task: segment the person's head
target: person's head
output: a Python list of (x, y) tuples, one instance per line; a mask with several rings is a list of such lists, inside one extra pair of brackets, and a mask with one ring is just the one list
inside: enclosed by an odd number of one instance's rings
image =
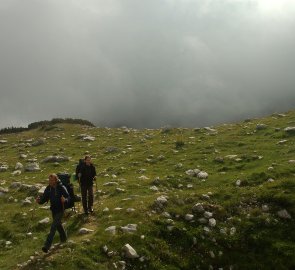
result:
[(56, 174), (50, 174), (49, 177), (49, 184), (51, 187), (55, 187), (57, 184), (58, 178)]
[(84, 159), (86, 165), (90, 165), (91, 163), (91, 157), (88, 155), (86, 155)]

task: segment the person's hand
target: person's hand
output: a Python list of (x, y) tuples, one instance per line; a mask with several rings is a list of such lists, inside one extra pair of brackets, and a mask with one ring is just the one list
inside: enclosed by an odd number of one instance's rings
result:
[(36, 203), (38, 203), (39, 205), (40, 201), (40, 197), (39, 195), (36, 199)]
[(64, 196), (61, 196), (61, 203), (64, 204), (66, 199), (65, 198)]

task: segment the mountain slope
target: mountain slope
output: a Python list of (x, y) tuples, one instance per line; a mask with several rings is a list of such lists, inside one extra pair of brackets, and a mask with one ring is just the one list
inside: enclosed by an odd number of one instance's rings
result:
[[(211, 128), (142, 130), (98, 128), (67, 124), (57, 124), (46, 129), (42, 128), (16, 134), (0, 135), (2, 173), (0, 171), (0, 269), (125, 269), (244, 269), (290, 269), (295, 267), (295, 227), (294, 223), (295, 209), (295, 136), (293, 131), (285, 131), (286, 127), (295, 127), (295, 110), (284, 114), (276, 114), (266, 118), (247, 120), (240, 123), (226, 124)], [(95, 214), (89, 217), (84, 217), (78, 204), (79, 214), (67, 211), (65, 225), (69, 238), (68, 243), (55, 247), (49, 254), (43, 255), (41, 249), (51, 224), (39, 225), (39, 221), (50, 216), (50, 211), (35, 204), (33, 199), (42, 185), (46, 185), (48, 175), (53, 172), (73, 172), (77, 163), (86, 153), (90, 153), (99, 174), (96, 187)], [(17, 161), (25, 166), (34, 161), (39, 163), (41, 171), (14, 173)], [(139, 258), (128, 259), (122, 248), (127, 242), (135, 249)], [(61, 156), (66, 158), (61, 162), (41, 162), (49, 156)], [(83, 227), (92, 230), (89, 234), (82, 235), (78, 232)], [(105, 229), (116, 226), (112, 234)], [(33, 203), (22, 203), (26, 198)], [(76, 192), (79, 186), (74, 182)], [(60, 239), (56, 235), (55, 244)], [(127, 227), (128, 223), (137, 225)]]

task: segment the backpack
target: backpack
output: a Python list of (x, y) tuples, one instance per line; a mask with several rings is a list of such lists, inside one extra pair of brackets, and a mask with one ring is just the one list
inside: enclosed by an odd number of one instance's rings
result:
[(69, 197), (68, 201), (65, 205), (65, 209), (72, 208), (76, 207), (75, 206), (75, 202), (77, 202), (81, 201), (81, 200), (80, 196), (76, 195), (75, 195), (74, 191), (74, 187), (72, 183), (70, 182), (71, 174), (65, 173), (58, 173), (57, 175), (63, 186), (66, 188), (69, 195)]
[(83, 166), (84, 162), (84, 159), (79, 159), (79, 162), (77, 166), (76, 167), (75, 176), (75, 180), (78, 180), (79, 179), (78, 175), (80, 171), (82, 166)]

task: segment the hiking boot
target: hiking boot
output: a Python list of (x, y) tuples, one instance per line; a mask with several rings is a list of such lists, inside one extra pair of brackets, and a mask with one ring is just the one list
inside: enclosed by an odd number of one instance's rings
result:
[(42, 250), (44, 253), (48, 253), (48, 248), (44, 246), (43, 245)]

